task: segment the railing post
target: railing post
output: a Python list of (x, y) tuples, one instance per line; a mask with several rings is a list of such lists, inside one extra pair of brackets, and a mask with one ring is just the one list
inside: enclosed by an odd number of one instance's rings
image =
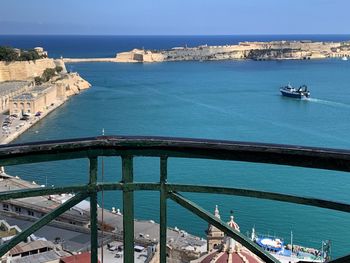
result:
[[(134, 198), (133, 191), (128, 189), (124, 187), (123, 190), (123, 228), (124, 234), (123, 232), (124, 252), (124, 263), (134, 263)], [(133, 182), (133, 158), (130, 156), (122, 156), (122, 180), (124, 184), (131, 183)]]
[(97, 263), (98, 261), (98, 230), (97, 209), (97, 193), (96, 189), (97, 177), (97, 157), (89, 158), (90, 162), (90, 171), (89, 186), (93, 188), (91, 193), (90, 194), (90, 220), (91, 242), (91, 263)]
[(161, 157), (160, 160), (160, 261), (161, 263), (165, 263), (166, 262), (167, 234), (167, 191), (166, 187), (167, 179), (167, 157)]

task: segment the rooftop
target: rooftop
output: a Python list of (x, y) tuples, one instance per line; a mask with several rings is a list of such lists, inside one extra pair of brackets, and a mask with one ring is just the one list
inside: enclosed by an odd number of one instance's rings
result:
[(46, 85), (42, 85), (40, 86), (36, 86), (29, 91), (13, 97), (12, 100), (31, 100), (35, 99), (38, 96), (45, 93), (45, 92), (51, 88), (53, 87), (51, 86)]
[[(58, 195), (56, 199), (55, 196), (41, 196), (25, 198), (22, 198), (14, 200), (9, 200), (8, 203), (35, 210), (39, 212), (46, 213), (59, 206), (63, 202), (67, 200), (73, 196), (68, 194)], [(25, 189), (32, 188), (36, 188), (41, 187), (34, 182), (31, 183), (22, 179), (4, 174), (0, 174), (0, 192), (11, 190)], [(88, 223), (89, 221), (89, 211), (85, 211), (85, 215), (79, 207), (73, 208), (63, 214), (62, 217), (64, 217)]]
[(44, 248), (48, 248), (53, 249), (54, 245), (51, 241), (41, 240), (34, 240), (36, 241), (26, 242), (22, 242), (20, 243), (10, 250), (10, 254), (13, 255), (15, 255), (28, 252), (35, 250), (38, 250)]
[(60, 258), (60, 254), (59, 256), (55, 251), (51, 250), (52, 251), (49, 251), (37, 254), (27, 256), (16, 259), (12, 259), (11, 262), (14, 263), (39, 263), (54, 262)]
[(30, 84), (30, 82), (26, 81), (8, 81), (6, 82), (0, 82), (0, 96), (3, 96), (15, 91), (19, 89), (24, 87), (25, 86)]
[[(66, 257), (61, 259), (61, 262), (64, 263), (89, 263), (91, 262), (90, 257), (91, 257), (90, 252), (85, 252), (83, 253)], [(99, 260), (98, 262), (100, 262)]]

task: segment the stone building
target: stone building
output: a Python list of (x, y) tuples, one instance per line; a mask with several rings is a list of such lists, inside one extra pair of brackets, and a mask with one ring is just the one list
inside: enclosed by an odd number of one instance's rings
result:
[(34, 82), (32, 81), (6, 81), (8, 82), (4, 82), (0, 83), (0, 112), (5, 112), (9, 110), (10, 100), (11, 98), (19, 95), (29, 90), (34, 86)]
[[(197, 263), (263, 263), (263, 261), (258, 257), (241, 244), (230, 237), (225, 235), (222, 231), (211, 225), (210, 224), (207, 231), (208, 253), (200, 258), (190, 262)], [(228, 226), (237, 231), (240, 232), (239, 226), (234, 220), (233, 214), (230, 219), (227, 223)], [(220, 218), (218, 207), (216, 206), (214, 215), (218, 218)]]
[(57, 99), (57, 88), (54, 86), (37, 86), (29, 91), (13, 97), (10, 100), (9, 111), (10, 109), (10, 114), (34, 114), (45, 110), (51, 105), (55, 103)]
[[(207, 251), (209, 252), (213, 250), (213, 249), (217, 249), (222, 243), (222, 241), (224, 237), (224, 232), (220, 230), (214, 226), (209, 224), (207, 232)], [(219, 214), (218, 206), (216, 205), (214, 214), (215, 216), (216, 217), (220, 219), (220, 212)]]
[(37, 55), (47, 57), (48, 55), (47, 51), (46, 51), (41, 47), (35, 47), (34, 50), (39, 54)]

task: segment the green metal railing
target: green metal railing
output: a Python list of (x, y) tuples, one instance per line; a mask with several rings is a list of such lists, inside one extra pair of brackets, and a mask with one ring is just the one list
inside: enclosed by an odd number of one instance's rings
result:
[[(151, 137), (104, 136), (100, 137), (0, 146), (0, 165), (4, 166), (81, 158), (88, 158), (90, 165), (89, 184), (60, 187), (49, 187), (0, 192), (0, 201), (12, 199), (66, 193), (75, 193), (75, 196), (38, 220), (31, 226), (0, 247), (0, 256), (2, 256), (14, 246), (45, 225), (86, 198), (90, 198), (91, 252), (91, 262), (96, 263), (98, 255), (97, 251), (98, 245), (97, 193), (101, 191), (110, 191), (119, 190), (123, 192), (123, 214), (124, 262), (134, 262), (134, 191), (147, 190), (160, 192), (160, 261), (166, 263), (167, 218), (167, 200), (170, 199), (224, 232), (254, 253), (266, 262), (280, 262), (249, 239), (210, 213), (184, 197), (179, 193), (184, 192), (231, 195), (265, 199), (325, 208), (350, 213), (350, 205), (328, 200), (247, 189), (219, 187), (200, 185), (172, 184), (167, 182), (167, 166), (168, 158), (197, 158), (264, 163), (333, 170), (350, 172), (350, 151), (333, 149), (242, 142), (177, 138)], [(159, 157), (160, 161), (160, 182), (151, 183), (133, 182), (133, 158), (139, 156)], [(118, 182), (97, 182), (98, 163), (97, 158), (101, 156), (120, 156), (122, 160), (122, 180)], [(350, 254), (329, 262), (350, 262)]]

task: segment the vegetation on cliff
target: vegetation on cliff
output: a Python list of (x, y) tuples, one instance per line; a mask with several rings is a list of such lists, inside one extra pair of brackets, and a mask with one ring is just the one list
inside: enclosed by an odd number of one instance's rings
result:
[(38, 59), (45, 58), (46, 58), (46, 55), (39, 55), (37, 51), (33, 49), (29, 50), (23, 50), (17, 49), (10, 47), (0, 46), (0, 61), (5, 61), (9, 62), (16, 61), (34, 61)]
[(36, 85), (41, 85), (43, 83), (48, 81), (54, 76), (58, 73), (60, 73), (63, 69), (62, 67), (58, 66), (55, 68), (46, 68), (43, 73), (41, 77), (35, 77), (34, 80)]

